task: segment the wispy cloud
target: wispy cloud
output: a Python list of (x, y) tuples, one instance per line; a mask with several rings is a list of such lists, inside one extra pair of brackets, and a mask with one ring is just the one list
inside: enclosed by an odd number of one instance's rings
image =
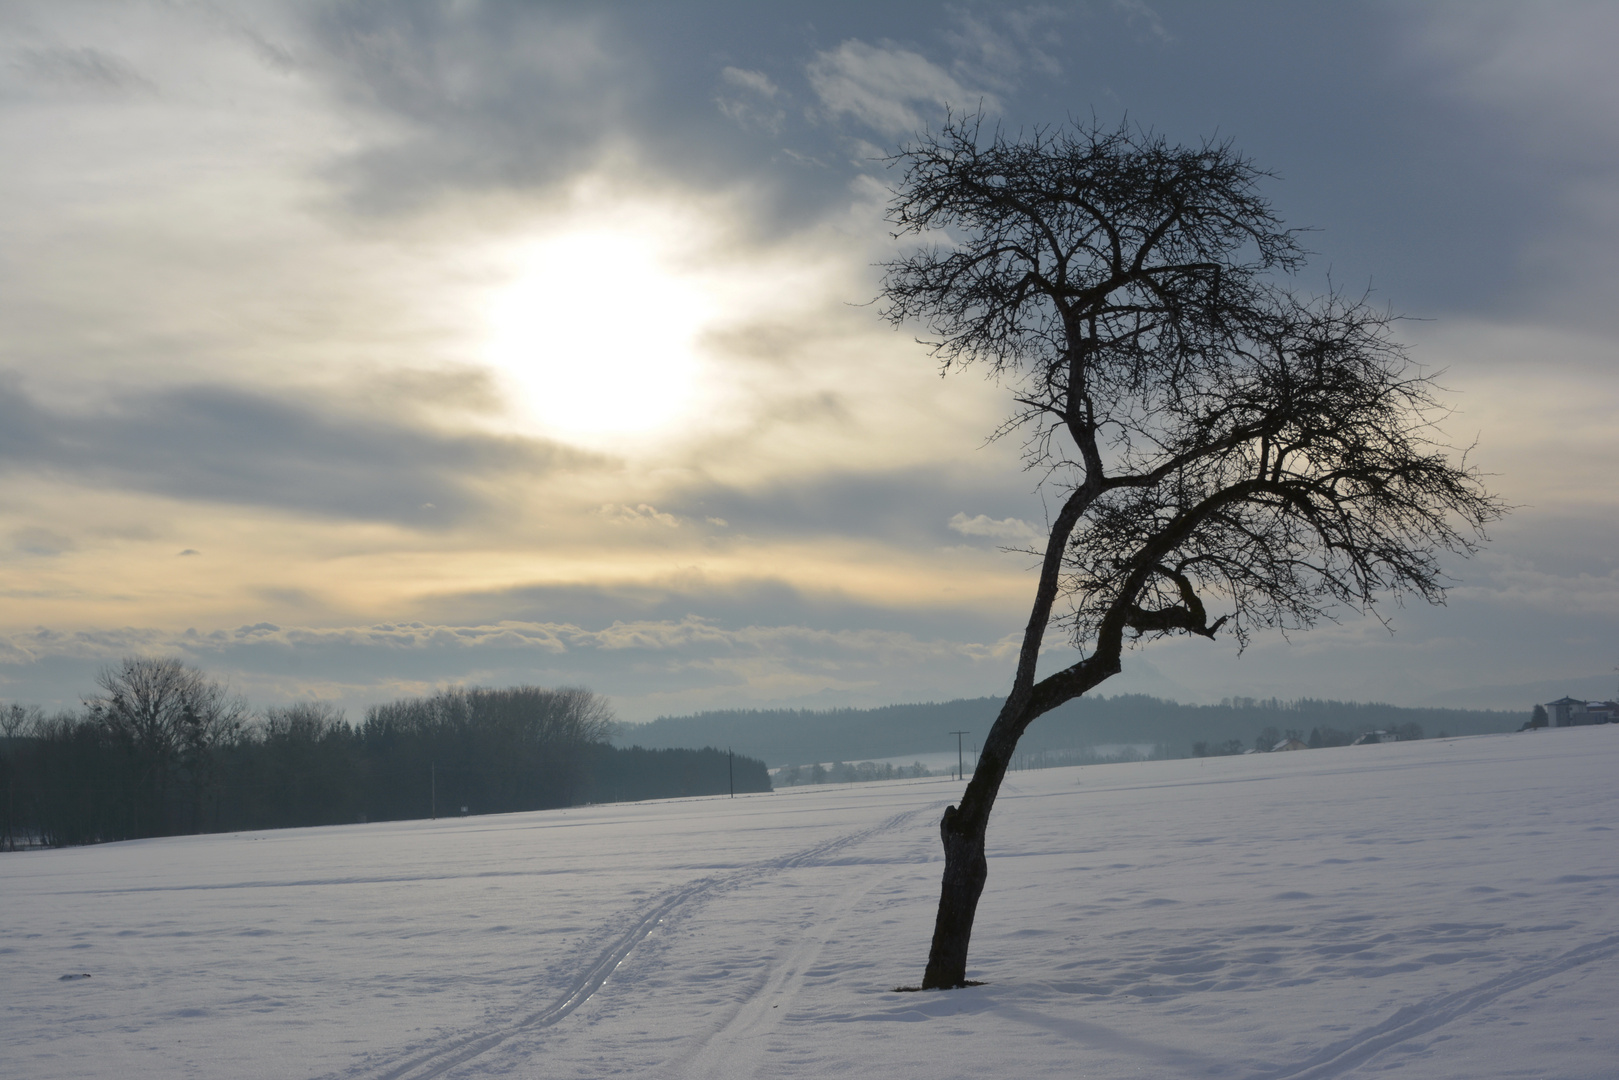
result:
[(608, 503), (601, 506), (601, 513), (610, 522), (621, 525), (653, 525), (673, 529), (680, 527), (681, 521), (675, 515), (659, 511), (656, 507), (643, 503), (632, 506), (622, 504)]
[(959, 7), (951, 9), (950, 24), (943, 32), (944, 39), (956, 53), (950, 67), (959, 78), (1006, 92), (1013, 92), (1033, 74), (1048, 77), (1060, 76), (1064, 68), (1058, 54), (1064, 33), (1076, 19), (1076, 10), (1043, 4), (1021, 7), (1012, 6), (988, 8)]
[[(913, 51), (891, 46), (876, 46), (851, 38), (831, 50), (819, 53), (807, 66), (807, 76), (826, 113), (833, 117), (849, 116), (887, 137), (902, 136), (915, 132), (948, 108), (969, 112), (981, 107), (991, 113), (1000, 111), (1000, 100), (993, 94), (966, 88), (945, 69)], [(934, 106), (923, 114), (918, 105)]]
[(72, 538), (55, 531), (40, 527), (26, 527), (13, 531), (10, 537), (13, 550), (24, 555), (51, 557), (75, 550), (78, 545)]
[(947, 522), (951, 529), (965, 536), (984, 537), (1015, 544), (1029, 544), (1041, 538), (1041, 532), (1029, 523), (1017, 518), (993, 519), (983, 513), (970, 517), (963, 512), (958, 512)]
[(157, 84), (138, 70), (130, 61), (115, 53), (87, 46), (76, 47), (34, 48), (22, 49), (10, 64), (25, 81), (44, 84), (48, 86), (107, 95), (149, 95), (157, 92)]
[(780, 103), (785, 94), (765, 73), (728, 66), (720, 71), (724, 89), (715, 99), (720, 112), (745, 130), (775, 134), (780, 131), (786, 119), (786, 111)]
[(562, 9), (549, 5), (473, 5), (415, 5), (403, 11), (388, 6), (336, 5), (310, 10), (306, 70), (325, 83), (350, 111), (373, 118), (361, 128), (369, 133), (334, 173), (348, 185), (351, 207), (364, 211), (408, 210), (455, 191), (535, 188), (555, 183), (598, 159), (623, 129), (627, 104), (636, 96), (637, 72), (606, 46), (604, 21), (588, 8)]
[(1159, 13), (1144, 0), (1112, 0), (1112, 5), (1137, 32), (1156, 42), (1168, 42), (1173, 40)]

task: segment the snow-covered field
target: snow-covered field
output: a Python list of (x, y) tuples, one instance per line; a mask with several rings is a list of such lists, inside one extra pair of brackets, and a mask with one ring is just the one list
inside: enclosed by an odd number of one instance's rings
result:
[(980, 911), (970, 974), (988, 985), (943, 993), (895, 993), (921, 976), (940, 868), (935, 820), (959, 787), (945, 778), (506, 816), (173, 839), (0, 856), (0, 1075), (7, 1077), (887, 1077), (1460, 1077), (1615, 1078), (1619, 1064), (1619, 728), (1605, 727), (1268, 755), (1059, 769), (1010, 775), (992, 823), (990, 880)]

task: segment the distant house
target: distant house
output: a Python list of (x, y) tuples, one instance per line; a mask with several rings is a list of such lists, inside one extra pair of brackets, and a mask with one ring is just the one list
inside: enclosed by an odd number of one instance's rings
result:
[(1303, 750), (1310, 748), (1307, 743), (1295, 737), (1285, 739), (1277, 743), (1271, 748), (1271, 752)]
[(1353, 740), (1350, 746), (1379, 743), (1390, 743), (1399, 741), (1397, 733), (1384, 730), (1376, 730), (1363, 733)]
[(1545, 704), (1551, 727), (1580, 726), (1619, 722), (1619, 701), (1583, 701), (1569, 697)]

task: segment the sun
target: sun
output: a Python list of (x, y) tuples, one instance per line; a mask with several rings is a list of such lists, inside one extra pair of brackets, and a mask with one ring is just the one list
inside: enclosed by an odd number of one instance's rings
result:
[(511, 280), (497, 291), (488, 307), (485, 357), (506, 385), (516, 412), (548, 435), (566, 441), (603, 448), (659, 436), (688, 419), (699, 396), (702, 368), (695, 346), (698, 333), (712, 314), (713, 303), (695, 275), (681, 271), (653, 233), (598, 228), (563, 232), (521, 246)]

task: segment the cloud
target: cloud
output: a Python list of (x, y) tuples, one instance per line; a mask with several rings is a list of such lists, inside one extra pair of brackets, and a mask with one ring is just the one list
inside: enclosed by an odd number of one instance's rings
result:
[(963, 512), (957, 512), (948, 522), (949, 528), (966, 536), (986, 537), (1018, 544), (1030, 544), (1042, 538), (1043, 534), (1033, 526), (1017, 517), (996, 520), (983, 513), (970, 518)]
[(1611, 43), (1619, 37), (1619, 7), (1603, 3), (1532, 5), (1450, 3), (1398, 7), (1406, 32), (1400, 39), (1410, 63), (1441, 96), (1462, 105), (1475, 144), (1490, 150), (1489, 167), (1513, 184), (1512, 199), (1491, 222), (1490, 234), (1515, 220), (1533, 227), (1524, 241), (1505, 249), (1494, 237), (1492, 258), (1517, 271), (1517, 303), (1540, 317), (1575, 326), (1595, 326), (1612, 336), (1619, 328), (1611, 297), (1619, 282), (1619, 104), (1619, 67), (1613, 64)]
[(1452, 598), (1483, 600), (1509, 607), (1551, 614), (1607, 615), (1619, 610), (1619, 568), (1604, 574), (1582, 573), (1572, 576), (1542, 570), (1525, 560), (1505, 558), (1495, 560), (1487, 576), (1477, 584), (1466, 584), (1451, 589)]
[[(301, 74), (322, 91), (353, 132), (324, 168), (343, 209), (363, 217), (410, 215), (475, 196), (561, 196), (582, 173), (605, 168), (621, 179), (688, 184), (695, 190), (750, 188), (752, 197), (769, 204), (756, 223), (760, 228), (788, 227), (812, 219), (843, 195), (843, 172), (799, 167), (827, 158), (829, 137), (788, 110), (791, 92), (755, 62), (715, 63), (715, 58), (753, 56), (759, 51), (753, 20), (704, 6), (650, 7), (629, 14), (607, 6), (509, 3), (304, 5), (300, 39), (291, 46)], [(759, 135), (781, 142), (779, 158), (759, 159)], [(679, 45), (692, 40), (705, 42), (700, 50)]]
[(193, 386), (128, 394), (116, 406), (89, 415), (50, 410), (32, 401), (14, 384), (0, 383), (0, 469), (41, 471), (89, 486), (143, 491), (185, 500), (273, 508), (327, 517), (394, 522), (430, 530), (448, 527), (489, 508), (479, 482), (504, 475), (538, 476), (560, 468), (594, 467), (602, 460), (539, 440), (479, 434), (451, 434), (368, 416), (341, 413), (321, 403), (215, 386)]
[(994, 95), (964, 88), (951, 74), (916, 52), (892, 47), (876, 47), (851, 38), (834, 49), (818, 53), (805, 71), (826, 112), (834, 117), (849, 116), (886, 136), (901, 136), (918, 131), (927, 121), (914, 106), (920, 103), (971, 112), (981, 105), (986, 112), (1000, 112), (1000, 102)]
[(938, 602), (918, 605), (867, 594), (854, 582), (797, 583), (766, 568), (752, 573), (728, 574), (688, 565), (634, 580), (536, 583), (500, 589), (474, 590), (436, 596), (416, 605), (423, 618), (434, 622), (479, 623), (505, 617), (522, 621), (600, 626), (608, 623), (678, 622), (692, 617), (728, 627), (790, 624), (823, 631), (854, 627), (918, 634), (936, 634), (964, 638), (999, 638), (1016, 625), (1016, 614), (987, 613), (971, 605), (966, 597), (954, 605)]
[[(956, 539), (942, 525), (964, 498), (974, 498), (1005, 512), (1027, 509), (1033, 497), (1019, 488), (1007, 491), (1004, 474), (974, 469), (952, 462), (883, 469), (826, 468), (811, 475), (774, 477), (764, 483), (746, 487), (715, 483), (677, 488), (663, 499), (685, 517), (723, 519), (732, 530), (757, 538), (789, 538), (833, 536), (881, 540), (910, 546), (949, 543)], [(951, 518), (947, 527), (960, 535), (999, 535), (985, 532), (967, 533)]]
[(680, 528), (681, 520), (674, 515), (659, 511), (654, 507), (644, 502), (633, 507), (621, 504), (610, 503), (601, 505), (600, 513), (613, 523), (639, 525), (652, 524), (671, 529)]
[(782, 92), (765, 73), (727, 66), (721, 72), (722, 80), (730, 86), (747, 91), (758, 97), (773, 100)]
[(72, 538), (45, 528), (37, 527), (25, 527), (11, 532), (12, 548), (22, 554), (48, 557), (58, 555), (75, 550), (78, 545)]
[(37, 48), (21, 50), (11, 65), (25, 81), (103, 95), (147, 95), (156, 93), (158, 85), (138, 71), (132, 63), (117, 54), (90, 47), (72, 48)]
[(642, 69), (622, 53), (606, 47), (604, 22), (591, 11), (518, 4), (344, 4), (313, 8), (306, 31), (308, 68), (350, 111), (367, 116), (368, 138), (333, 172), (347, 184), (352, 208), (376, 212), (410, 208), (454, 188), (514, 189), (553, 183), (596, 161), (622, 130), (628, 102), (636, 96)]
[(778, 101), (783, 95), (779, 87), (763, 73), (728, 66), (722, 69), (721, 78), (727, 89), (714, 99), (720, 111), (745, 131), (778, 134), (781, 130), (788, 114)]
[[(270, 701), (326, 692), (356, 706), (445, 681), (581, 681), (621, 698), (630, 713), (756, 703), (867, 703), (993, 692), (1007, 668), (975, 657), (1027, 617), (1028, 559), (994, 550), (1030, 542), (1043, 513), (1010, 443), (971, 449), (1001, 414), (998, 390), (967, 380), (937, 381), (921, 350), (871, 317), (872, 265), (887, 256), (882, 179), (847, 167), (954, 106), (995, 108), (1008, 127), (1056, 122), (1113, 99), (1176, 139), (1224, 131), (1292, 179), (1271, 189), (1291, 220), (1322, 223), (1337, 272), (1419, 313), (1482, 312), (1481, 321), (1408, 327), (1419, 360), (1450, 367), (1462, 412), (1448, 425), (1515, 502), (1534, 504), (1503, 524), (1444, 612), (1401, 612), (1397, 642), (1374, 624), (1257, 646), (1237, 664), (1219, 642), (1152, 655), (1190, 694), (1395, 693), (1612, 663), (1614, 373), (1611, 323), (1618, 248), (1619, 81), (1604, 51), (1616, 24), (1607, 6), (1315, 8), (1281, 20), (1258, 9), (1167, 8), (1182, 45), (1161, 47), (1163, 21), (1142, 4), (949, 4), (917, 13), (830, 6), (810, 25), (765, 8), (416, 1), (254, 5), (254, 29), (214, 4), (71, 5), (35, 0), (13, 7), (0, 53), (7, 330), (0, 362), (28, 380), (0, 386), (1, 582), (12, 637), (0, 642), (0, 692), (59, 699), (124, 651), (177, 650)], [(569, 220), (589, 229), (672, 222), (686, 277), (711, 281), (725, 302), (696, 345), (720, 394), (677, 440), (609, 462), (489, 429), (521, 421), (508, 388), (478, 368), (484, 306), (503, 252)], [(191, 637), (164, 630), (21, 631), (38, 623), (64, 628), (202, 624)], [(1413, 48), (1403, 74), (1390, 39)]]
[(987, 11), (957, 8), (950, 12), (952, 25), (943, 32), (944, 39), (957, 54), (951, 68), (959, 77), (1005, 91), (1013, 91), (1031, 72), (1048, 77), (1060, 76), (1063, 67), (1054, 50), (1061, 44), (1058, 28), (1073, 18), (1073, 11), (1042, 5), (1022, 8), (998, 8)]
[(1416, 30), (1415, 44), (1428, 61), (1441, 60), (1440, 80), (1452, 93), (1511, 112), (1527, 123), (1522, 138), (1561, 150), (1610, 157), (1619, 133), (1619, 75), (1613, 66), (1611, 43), (1619, 33), (1619, 10), (1606, 3), (1560, 4), (1557, 18), (1547, 18), (1545, 9), (1507, 4), (1478, 5), (1449, 3), (1401, 10)]
[(1161, 16), (1143, 0), (1112, 0), (1112, 7), (1123, 16), (1127, 24), (1142, 34), (1145, 38), (1162, 43), (1168, 43), (1175, 40), (1166, 28)]
[(174, 655), (224, 679), (259, 706), (313, 696), (337, 701), (352, 710), (449, 685), (584, 684), (609, 695), (624, 718), (646, 720), (670, 711), (755, 704), (883, 704), (897, 685), (909, 696), (941, 699), (995, 692), (1014, 648), (1008, 641), (950, 641), (875, 629), (824, 630), (790, 625), (724, 627), (699, 617), (672, 620), (636, 620), (589, 628), (570, 623), (510, 621), (476, 626), (413, 622), (322, 628), (257, 624), (206, 633), (175, 633), (139, 628), (71, 633), (42, 630), (0, 636), (0, 685), (11, 700), (28, 700), (33, 678), (72, 671), (87, 690), (98, 667), (128, 655)]
[[(1610, 523), (1619, 495), (1613, 483), (1611, 462), (1619, 459), (1619, 429), (1612, 420), (1619, 408), (1619, 342), (1563, 326), (1451, 319), (1412, 327), (1414, 357), (1440, 371), (1437, 382), (1453, 391), (1444, 400), (1457, 411), (1442, 423), (1449, 440), (1464, 446), (1478, 439), (1469, 459), (1492, 475), (1489, 483), (1522, 509), (1508, 522), (1544, 519), (1550, 514), (1593, 517)], [(1599, 550), (1601, 542), (1593, 536), (1586, 539)]]

